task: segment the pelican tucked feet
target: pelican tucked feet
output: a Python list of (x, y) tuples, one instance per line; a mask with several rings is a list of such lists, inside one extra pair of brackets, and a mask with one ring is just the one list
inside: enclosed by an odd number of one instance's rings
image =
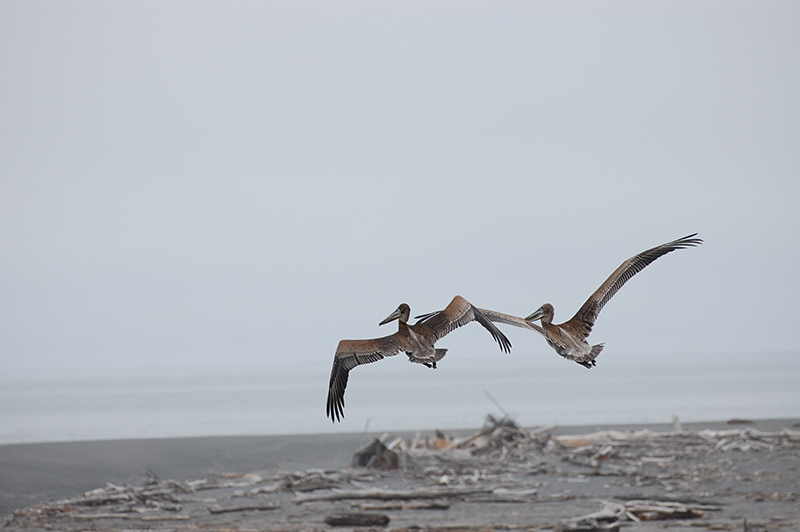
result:
[(475, 320), (489, 331), (504, 352), (510, 352), (511, 344), (504, 334), (477, 308), (460, 296), (456, 296), (445, 309), (418, 317), (418, 321), (412, 325), (407, 324), (410, 314), (410, 307), (404, 303), (379, 324), (382, 325), (398, 319), (398, 331), (392, 335), (375, 339), (351, 340), (341, 340), (338, 345), (334, 359), (330, 378), (326, 410), (327, 415), (333, 422), (343, 419), (344, 395), (350, 370), (359, 365), (375, 362), (389, 356), (393, 356), (402, 351), (407, 354), (410, 362), (423, 364), (436, 369), (436, 363), (445, 356), (447, 349), (434, 347), (435, 342), (457, 328)]
[[(558, 354), (567, 359), (572, 360), (590, 369), (595, 365), (595, 361), (605, 344), (590, 345), (586, 340), (590, 333), (600, 311), (605, 305), (627, 281), (661, 256), (676, 250), (700, 245), (703, 241), (696, 237), (696, 233), (644, 251), (623, 262), (589, 298), (570, 320), (561, 324), (553, 324), (554, 308), (551, 304), (546, 303), (524, 319), (487, 310), (481, 310), (490, 320), (536, 331), (544, 337), (548, 343)], [(541, 319), (541, 327), (534, 322)]]

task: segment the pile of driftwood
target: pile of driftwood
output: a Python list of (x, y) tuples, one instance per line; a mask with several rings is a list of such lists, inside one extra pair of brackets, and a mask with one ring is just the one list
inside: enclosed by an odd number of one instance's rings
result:
[(705, 511), (719, 511), (720, 507), (709, 505), (689, 504), (678, 502), (642, 500), (630, 500), (621, 504), (607, 501), (600, 500), (603, 506), (601, 510), (574, 518), (561, 521), (554, 528), (554, 532), (601, 531), (607, 531), (618, 530), (621, 522), (626, 521), (636, 522), (669, 519), (689, 519), (702, 517)]
[[(553, 435), (555, 427), (524, 429), (508, 418), (496, 419), (490, 416), (485, 427), (476, 433), (460, 437), (448, 437), (438, 431), (432, 436), (406, 439), (385, 435), (356, 451), (351, 465), (379, 469), (410, 469), (442, 486), (412, 493), (396, 493), (368, 491), (340, 491), (310, 496), (299, 500), (419, 498), (434, 497), (440, 500), (489, 501), (519, 502), (536, 498), (540, 482), (523, 480), (537, 474), (551, 476), (571, 476), (577, 480), (594, 475), (615, 477), (619, 486), (640, 486), (656, 485), (668, 492), (678, 489), (691, 492), (700, 483), (715, 480), (754, 480), (722, 464), (709, 466), (706, 460), (699, 464), (693, 458), (732, 451), (753, 452), (799, 451), (800, 447), (800, 432), (786, 429), (778, 432), (762, 432), (751, 428), (693, 432), (678, 429), (672, 432), (634, 431), (604, 431), (580, 435)], [(555, 529), (565, 531), (592, 530), (615, 530), (622, 521), (645, 521), (661, 519), (689, 519), (701, 517), (707, 512), (721, 510), (716, 505), (650, 500), (630, 500), (620, 504), (599, 499), (603, 507), (600, 511), (560, 522)], [(582, 473), (569, 472), (555, 465), (559, 462), (576, 465)], [(795, 494), (791, 493), (788, 500), (794, 500)]]
[(448, 437), (438, 431), (432, 436), (421, 437), (420, 433), (410, 440), (384, 434), (355, 452), (351, 466), (390, 470), (415, 468), (425, 470), (448, 465), (458, 467), (478, 466), (494, 470), (513, 464), (515, 472), (522, 466), (524, 472), (541, 469), (545, 456), (558, 455), (575, 464), (596, 469), (607, 467), (610, 474), (628, 475), (643, 474), (650, 464), (662, 468), (680, 458), (730, 451), (774, 451), (800, 448), (800, 432), (787, 429), (777, 432), (762, 432), (751, 428), (724, 430), (654, 432), (646, 429), (637, 431), (604, 431), (580, 435), (552, 435), (555, 426), (530, 429), (521, 428), (512, 419), (488, 417), (486, 426), (476, 433), (461, 437)]
[[(299, 473), (280, 472), (269, 477), (256, 474), (226, 474), (190, 481), (162, 480), (150, 471), (141, 484), (120, 486), (108, 482), (105, 487), (88, 491), (77, 497), (46, 502), (27, 508), (18, 510), (6, 518), (5, 526), (20, 525), (24, 527), (35, 526), (40, 522), (53, 519), (102, 520), (118, 519), (148, 521), (184, 521), (192, 518), (191, 513), (197, 514), (197, 510), (215, 514), (251, 511), (276, 510), (282, 505), (275, 501), (262, 502), (257, 496), (289, 491), (298, 493), (318, 489), (325, 489), (340, 486), (339, 474), (329, 475), (317, 470)], [(202, 496), (201, 492), (216, 492), (211, 496)]]
[[(489, 417), (485, 426), (475, 433), (452, 437), (439, 432), (406, 438), (384, 434), (356, 451), (350, 468), (333, 471), (313, 470), (267, 474), (221, 475), (190, 481), (163, 480), (151, 473), (137, 485), (120, 486), (111, 484), (70, 499), (48, 502), (15, 512), (5, 524), (25, 528), (81, 529), (63, 526), (67, 520), (91, 520), (192, 521), (246, 512), (272, 516), (277, 521), (300, 513), (329, 512), (325, 521), (329, 526), (354, 526), (360, 522), (383, 527), (389, 518), (380, 512), (403, 512), (409, 510), (449, 510), (448, 515), (474, 503), (473, 515), (486, 515), (484, 503), (529, 503), (571, 500), (575, 495), (541, 494), (543, 487), (565, 481), (587, 482), (594, 477), (621, 488), (651, 486), (651, 494), (668, 492), (693, 493), (703, 482), (759, 480), (759, 472), (745, 473), (722, 463), (733, 455), (768, 452), (800, 456), (800, 431), (761, 432), (750, 428), (699, 432), (605, 431), (579, 435), (555, 435), (555, 427), (526, 429), (509, 420)], [(556, 531), (615, 530), (621, 522), (660, 519), (694, 519), (719, 507), (672, 500), (644, 500), (640, 499), (615, 502), (597, 499), (601, 510), (555, 523)], [(772, 500), (794, 500), (794, 492), (771, 494)], [(582, 495), (591, 500), (601, 490)]]
[(621, 478), (620, 484), (637, 486), (660, 485), (669, 492), (678, 489), (689, 491), (699, 483), (714, 480), (748, 480), (739, 472), (722, 464), (709, 465), (708, 460), (698, 464), (692, 457), (702, 456), (706, 457), (731, 451), (795, 451), (800, 449), (800, 432), (785, 429), (778, 432), (763, 432), (750, 428), (740, 429), (692, 432), (684, 431), (658, 433), (647, 430), (625, 432), (607, 431), (577, 436), (554, 436), (548, 445), (547, 450), (563, 453), (565, 460), (591, 469), (593, 474), (615, 475)]
[(67, 516), (77, 520), (119, 518), (128, 518), (132, 515), (136, 515), (143, 520), (161, 520), (182, 519), (178, 514), (183, 509), (182, 500), (184, 495), (195, 490), (190, 484), (173, 480), (162, 480), (150, 473), (144, 483), (137, 486), (121, 486), (109, 483), (104, 487), (92, 490), (73, 498), (48, 502), (23, 510), (19, 510), (7, 519), (7, 523), (17, 519), (28, 520), (49, 517)]
[(502, 464), (509, 462), (529, 462), (531, 455), (539, 455), (551, 438), (550, 433), (555, 427), (549, 427), (541, 429), (524, 429), (508, 418), (497, 419), (490, 415), (484, 428), (473, 434), (461, 437), (449, 437), (437, 430), (433, 436), (423, 436), (419, 433), (409, 440), (386, 434), (372, 441), (355, 452), (351, 466), (390, 470), (395, 469), (411, 469), (428, 470), (448, 465), (457, 467)]

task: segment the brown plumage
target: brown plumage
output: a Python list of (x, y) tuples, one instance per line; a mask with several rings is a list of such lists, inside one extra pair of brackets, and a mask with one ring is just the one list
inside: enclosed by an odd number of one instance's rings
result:
[[(485, 315), (493, 321), (531, 329), (543, 335), (548, 343), (558, 354), (567, 359), (572, 360), (590, 369), (595, 365), (595, 360), (602, 350), (605, 344), (590, 345), (586, 340), (590, 333), (599, 313), (605, 305), (628, 280), (658, 258), (673, 251), (703, 244), (702, 240), (696, 237), (696, 233), (644, 251), (623, 262), (589, 298), (569, 321), (557, 325), (552, 323), (554, 308), (548, 302), (524, 319), (488, 311), (484, 311)], [(541, 320), (541, 327), (532, 322)]]
[(456, 296), (445, 309), (418, 317), (418, 321), (412, 325), (407, 324), (410, 314), (410, 307), (403, 303), (379, 325), (398, 319), (398, 332), (382, 338), (358, 340), (341, 340), (338, 345), (334, 359), (330, 379), (327, 399), (326, 414), (333, 422), (343, 419), (344, 395), (350, 370), (359, 365), (375, 362), (389, 356), (393, 356), (402, 351), (407, 354), (410, 362), (419, 363), (435, 369), (436, 363), (444, 357), (447, 349), (433, 347), (435, 342), (455, 329), (475, 320), (489, 331), (504, 352), (510, 352), (511, 343), (505, 336), (482, 312), (460, 296)]

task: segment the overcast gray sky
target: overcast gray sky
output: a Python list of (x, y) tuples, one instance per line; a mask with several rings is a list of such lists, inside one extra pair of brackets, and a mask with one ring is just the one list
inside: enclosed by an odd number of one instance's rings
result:
[[(698, 231), (706, 245), (665, 256), (629, 282), (605, 308), (589, 340), (606, 343), (603, 358), (657, 354), (796, 350), (796, 312), (800, 289), (800, 3), (794, 1), (400, 2), (2, 1), (0, 9), (0, 364), (10, 370), (204, 364), (306, 365), (327, 372), (340, 338), (369, 338), (391, 333), (395, 327), (376, 324), (404, 301), (415, 315), (444, 307), (456, 293), (483, 307), (525, 316), (547, 301), (555, 305), (557, 322), (566, 320), (625, 258), (652, 246)], [(497, 348), (478, 326), (454, 332), (441, 345), (468, 356)], [(555, 356), (543, 340), (522, 330), (509, 330), (516, 356)]]

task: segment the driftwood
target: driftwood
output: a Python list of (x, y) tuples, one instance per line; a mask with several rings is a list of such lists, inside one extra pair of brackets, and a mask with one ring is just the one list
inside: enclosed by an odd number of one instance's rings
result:
[[(704, 516), (704, 510), (693, 506), (677, 502), (660, 501), (636, 500), (626, 501), (624, 506), (626, 515), (632, 520), (645, 521), (671, 519), (685, 519), (698, 518)], [(635, 515), (636, 519), (632, 518)]]
[[(282, 486), (294, 492), (305, 492), (323, 489), (329, 489), (337, 487), (341, 484), (341, 478), (337, 475), (329, 475), (324, 472), (318, 471), (311, 471), (300, 474), (296, 474), (292, 475), (284, 482)], [(276, 489), (282, 487), (277, 485)], [(259, 491), (264, 493), (265, 491)]]
[(389, 517), (385, 515), (362, 513), (348, 513), (346, 514), (335, 514), (325, 518), (325, 523), (326, 523), (332, 526), (387, 526), (390, 520)]
[[(5, 520), (8, 527), (73, 531), (89, 528), (136, 529), (135, 521), (176, 521), (214, 519), (209, 514), (239, 513), (235, 520), (258, 520), (258, 528), (268, 528), (291, 517), (302, 530), (312, 514), (317, 525), (324, 513), (349, 507), (361, 512), (397, 512), (401, 530), (413, 515), (413, 523), (449, 521), (474, 524), (471, 515), (515, 528), (527, 523), (519, 516), (527, 513), (532, 527), (551, 528), (565, 532), (615, 530), (625, 523), (659, 519), (693, 519), (703, 515), (702, 526), (732, 526), (728, 517), (717, 523), (708, 523), (709, 514), (720, 506), (698, 504), (714, 493), (722, 499), (733, 496), (740, 500), (774, 503), (797, 500), (795, 484), (787, 483), (798, 475), (774, 466), (778, 459), (800, 459), (800, 435), (798, 431), (761, 432), (750, 428), (692, 432), (683, 430), (676, 421), (671, 432), (635, 431), (602, 431), (576, 435), (554, 435), (554, 426), (527, 430), (506, 419), (490, 419), (485, 427), (467, 436), (451, 437), (441, 432), (425, 437), (418, 433), (409, 439), (384, 434), (364, 461), (353, 462), (372, 467), (251, 474), (222, 474), (185, 482), (162, 480), (152, 474), (138, 486), (107, 485), (74, 498), (48, 502), (19, 510)], [(564, 519), (574, 510), (571, 504), (559, 504), (559, 515), (544, 523), (537, 515), (533, 501), (552, 502), (594, 498), (599, 495), (620, 500), (599, 502), (603, 508), (590, 514)], [(399, 471), (374, 468), (388, 460), (373, 457), (396, 455)], [(499, 505), (482, 503), (526, 503), (506, 512)], [(738, 490), (730, 495), (718, 488), (721, 482)], [(427, 513), (422, 510), (447, 511), (446, 516)], [(309, 503), (298, 513), (291, 505)], [(769, 464), (755, 469), (752, 463)], [(254, 512), (272, 510), (260, 516)], [(477, 518), (475, 526), (486, 524)]]
[(690, 519), (702, 517), (705, 510), (720, 510), (719, 507), (707, 505), (694, 505), (668, 501), (636, 500), (627, 501), (623, 504), (600, 500), (603, 506), (599, 511), (562, 521), (554, 528), (554, 532), (582, 532), (618, 530), (620, 523), (624, 521), (632, 521), (636, 522), (656, 520), (675, 519)]
[(245, 504), (233, 506), (219, 507), (221, 506), (208, 507), (208, 511), (213, 514), (230, 513), (234, 512), (255, 511), (263, 511), (274, 510), (280, 508), (280, 504), (274, 503), (270, 503), (266, 504)]
[(495, 503), (499, 502), (512, 503), (522, 503), (529, 502), (537, 496), (538, 492), (538, 488), (516, 489), (496, 488), (489, 493), (481, 493), (469, 495), (462, 498), (467, 502), (480, 502)]
[(434, 487), (432, 488), (422, 488), (410, 490), (394, 490), (372, 489), (350, 490), (333, 490), (329, 492), (314, 494), (300, 494), (296, 496), (294, 502), (298, 504), (315, 501), (330, 501), (354, 499), (399, 500), (428, 499), (437, 499), (479, 493), (489, 493), (494, 488), (488, 487)]
[(450, 503), (445, 499), (436, 499), (432, 500), (415, 500), (384, 503), (365, 503), (358, 506), (362, 511), (371, 510), (446, 510), (450, 508)]
[(56, 512), (68, 514), (76, 519), (124, 519), (132, 517), (140, 518), (142, 514), (154, 511), (180, 512), (182, 508), (182, 497), (193, 490), (186, 484), (170, 480), (161, 480), (151, 474), (143, 486), (120, 486), (110, 483), (102, 488), (91, 490), (78, 497), (45, 503), (37, 509), (44, 514)]
[(143, 521), (169, 521), (188, 520), (191, 518), (187, 515), (144, 515), (139, 518)]
[(554, 532), (584, 532), (607, 531), (614, 531), (618, 530), (620, 521), (625, 519), (625, 508), (621, 505), (605, 501), (601, 501), (604, 507), (599, 511), (559, 522), (554, 528)]
[[(396, 453), (403, 470), (423, 476), (428, 482), (446, 486), (455, 478), (461, 488), (473, 489), (477, 486), (501, 486), (511, 492), (502, 495), (498, 490), (488, 489), (473, 493), (452, 492), (447, 498), (459, 497), (465, 501), (522, 502), (535, 498), (537, 485), (523, 485), (519, 480), (509, 484), (509, 477), (518, 479), (528, 475), (556, 473), (552, 456), (578, 467), (559, 474), (569, 482), (587, 482), (585, 475), (606, 475), (616, 477), (620, 486), (637, 486), (658, 485), (667, 491), (678, 490), (691, 491), (697, 483), (715, 480), (735, 480), (742, 475), (722, 466), (698, 466), (690, 459), (695, 456), (707, 456), (715, 452), (792, 450), (800, 447), (800, 432), (785, 429), (778, 432), (761, 432), (750, 428), (699, 432), (683, 431), (679, 420), (673, 419), (673, 432), (635, 431), (601, 431), (587, 434), (553, 436), (553, 426), (534, 429), (522, 429), (513, 420), (489, 418), (486, 427), (470, 435), (451, 438), (438, 431), (431, 437), (423, 437), (418, 433), (411, 439), (394, 438), (387, 434), (373, 442), (375, 451)], [(321, 499), (315, 496), (309, 499), (298, 497), (295, 502), (357, 498), (400, 497), (389, 493), (380, 494), (334, 490), (320, 492)], [(366, 463), (354, 456), (353, 465)], [(440, 493), (432, 492), (425, 497), (437, 497)], [(781, 500), (790, 498), (791, 494), (782, 494)], [(525, 494), (520, 490), (535, 490)]]
[(125, 513), (94, 513), (88, 514), (80, 513), (76, 513), (72, 515), (73, 518), (82, 520), (87, 519), (126, 519), (130, 518), (130, 515)]

